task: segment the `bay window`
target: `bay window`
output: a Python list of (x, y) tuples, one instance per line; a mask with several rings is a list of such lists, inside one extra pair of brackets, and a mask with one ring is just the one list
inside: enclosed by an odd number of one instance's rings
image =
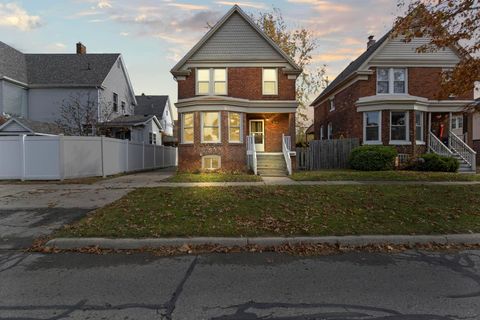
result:
[(416, 127), (415, 134), (417, 143), (423, 143), (424, 141), (424, 113), (419, 111), (415, 111), (415, 123)]
[(197, 95), (227, 95), (227, 70), (224, 68), (217, 69), (209, 68), (211, 69), (206, 69), (199, 68), (197, 71), (197, 80), (196, 87)]
[(194, 114), (192, 113), (185, 113), (183, 114), (182, 115), (182, 143), (193, 143), (194, 141)]
[(202, 128), (202, 143), (220, 143), (220, 112), (202, 112), (201, 122)]
[(371, 112), (364, 112), (364, 142), (367, 144), (377, 143), (381, 143), (381, 111), (373, 111)]
[(392, 111), (390, 119), (390, 137), (391, 143), (405, 142), (409, 142), (408, 135), (408, 112), (402, 111)]
[(377, 68), (377, 94), (407, 94), (407, 72), (405, 68)]
[(242, 122), (241, 113), (229, 112), (229, 142), (234, 143), (238, 143), (242, 142), (242, 125), (241, 127)]
[(264, 70), (263, 68), (262, 83), (263, 83), (262, 87), (263, 95), (277, 95), (278, 93), (278, 73), (276, 68), (265, 68)]

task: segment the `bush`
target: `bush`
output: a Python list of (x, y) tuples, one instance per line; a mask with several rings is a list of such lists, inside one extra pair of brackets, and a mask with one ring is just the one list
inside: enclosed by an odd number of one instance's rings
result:
[(394, 147), (382, 146), (361, 146), (356, 148), (351, 152), (349, 160), (349, 164), (352, 169), (364, 171), (373, 171), (390, 170), (394, 168), (394, 163), (397, 156), (397, 152)]
[(459, 169), (459, 164), (458, 160), (452, 157), (447, 157), (432, 153), (428, 153), (430, 154), (425, 154), (420, 156), (416, 164), (415, 169), (421, 171), (449, 172), (455, 172)]

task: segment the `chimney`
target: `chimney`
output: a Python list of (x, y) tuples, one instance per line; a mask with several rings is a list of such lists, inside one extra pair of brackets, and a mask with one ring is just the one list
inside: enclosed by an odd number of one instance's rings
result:
[(372, 35), (368, 37), (367, 48), (367, 50), (373, 45), (376, 43), (376, 40), (374, 40), (374, 36)]
[(85, 55), (87, 52), (86, 47), (80, 42), (79, 41), (76, 45), (76, 53), (80, 55)]

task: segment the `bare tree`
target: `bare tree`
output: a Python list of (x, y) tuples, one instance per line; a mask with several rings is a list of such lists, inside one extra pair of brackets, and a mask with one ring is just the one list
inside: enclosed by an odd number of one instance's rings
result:
[(94, 97), (90, 91), (82, 91), (73, 93), (66, 99), (62, 100), (59, 115), (55, 123), (64, 130), (66, 135), (84, 136), (99, 135), (98, 124), (101, 122), (109, 121), (114, 112), (111, 103), (107, 103), (102, 99), (99, 101)]

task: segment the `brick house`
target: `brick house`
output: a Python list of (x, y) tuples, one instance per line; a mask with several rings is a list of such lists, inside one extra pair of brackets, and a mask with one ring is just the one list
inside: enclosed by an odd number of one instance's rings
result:
[(441, 81), (445, 71), (453, 68), (461, 59), (460, 48), (450, 48), (433, 52), (419, 53), (415, 50), (422, 45), (428, 43), (428, 38), (416, 38), (407, 43), (399, 37), (392, 37), (390, 32), (377, 41), (369, 37), (366, 51), (344, 69), (340, 74), (314, 101), (311, 105), (314, 109), (314, 123), (315, 139), (359, 138), (363, 144), (391, 145), (396, 147), (402, 159), (407, 159), (429, 151), (458, 158), (464, 171), (471, 171), (475, 169), (475, 154), (472, 149), (472, 115), (465, 112), (465, 107), (473, 102), (473, 90), (461, 96), (443, 98), (440, 91)]
[(290, 152), (290, 145), (294, 145), (295, 129), (295, 115), (298, 105), (295, 88), (296, 78), (303, 71), (236, 5), (170, 70), (178, 84), (178, 101), (176, 105), (179, 116), (179, 162), (178, 166), (180, 171), (210, 170), (241, 171), (250, 169), (261, 174), (283, 174), (291, 170), (293, 152)]

